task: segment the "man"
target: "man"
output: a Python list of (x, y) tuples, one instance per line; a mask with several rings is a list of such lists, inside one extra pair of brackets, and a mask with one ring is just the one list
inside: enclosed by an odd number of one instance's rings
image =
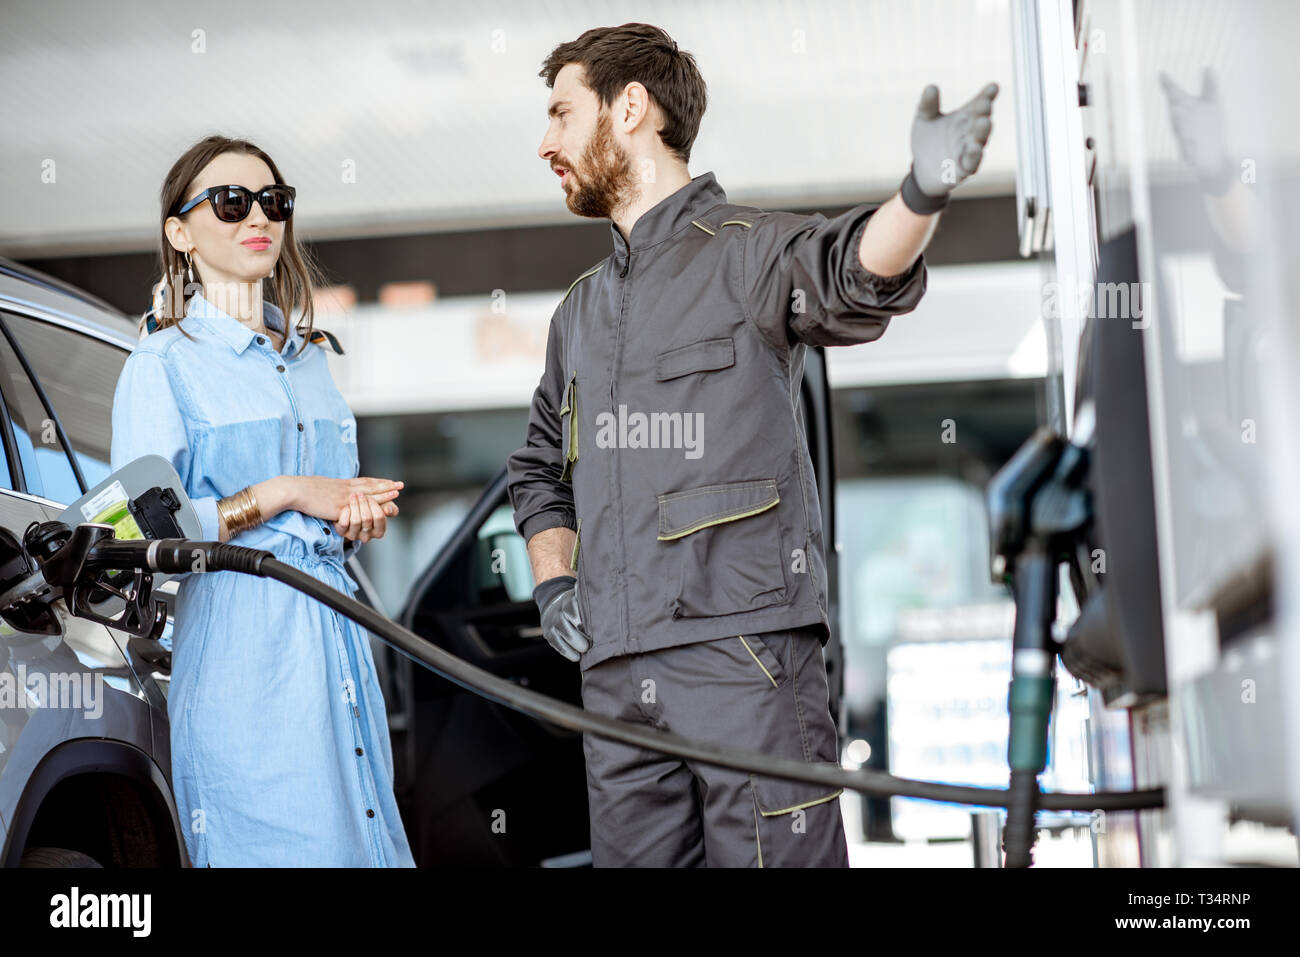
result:
[[(546, 640), (582, 668), (582, 700), (589, 711), (773, 756), (839, 764), (822, 647), (828, 637), (824, 545), (817, 490), (797, 406), (806, 345), (845, 345), (878, 339), (893, 315), (913, 310), (926, 288), (924, 250), (951, 189), (977, 169), (989, 133), (994, 84), (957, 112), (942, 116), (935, 87), (926, 89), (912, 132), (914, 165), (898, 194), (879, 207), (861, 205), (832, 220), (731, 205), (711, 172), (691, 179), (686, 167), (706, 104), (706, 87), (693, 58), (655, 26), (630, 24), (592, 30), (550, 52), (541, 72), (552, 92), (540, 155), (555, 170), (572, 213), (611, 220), (613, 254), (575, 281), (552, 317), (544, 373), (532, 402), (526, 443), (509, 460), (509, 488), (517, 528), (527, 543)], [(848, 866), (837, 790), (687, 762), (586, 734), (584, 738), (595, 866)]]

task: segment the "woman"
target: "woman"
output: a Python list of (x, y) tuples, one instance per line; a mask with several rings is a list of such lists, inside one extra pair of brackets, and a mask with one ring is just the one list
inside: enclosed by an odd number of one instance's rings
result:
[[(202, 538), (260, 548), (351, 595), (358, 589), (344, 568), (345, 549), (382, 536), (403, 482), (359, 476), (354, 418), (332, 380), (324, 348), (312, 335), (312, 269), (296, 245), (292, 228), (293, 194), (270, 157), (251, 143), (212, 135), (193, 146), (172, 166), (161, 191), (163, 281), (155, 305), (156, 328), (128, 356), (115, 392), (111, 457), (114, 470), (147, 453), (171, 460), (201, 518)], [(415, 866), (393, 796), (391, 742), (366, 630), (335, 612), (278, 582), (225, 571), (181, 576), (178, 591), (169, 710), (174, 791), (194, 866)], [(307, 328), (289, 329), (286, 319), (300, 312)]]

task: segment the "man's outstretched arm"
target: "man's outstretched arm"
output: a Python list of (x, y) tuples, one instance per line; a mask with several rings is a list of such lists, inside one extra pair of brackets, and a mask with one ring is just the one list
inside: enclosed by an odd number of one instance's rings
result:
[(877, 210), (865, 226), (858, 253), (862, 267), (880, 277), (892, 277), (906, 272), (927, 246), (936, 229), (940, 211), (947, 205), (949, 193), (978, 169), (991, 129), (992, 104), (999, 87), (991, 82), (963, 107), (946, 115), (939, 112), (939, 89), (929, 85), (922, 95), (911, 133), (913, 166), (899, 191)]
[(878, 276), (890, 277), (906, 272), (928, 245), (937, 227), (939, 213), (920, 214), (909, 209), (903, 201), (900, 193), (896, 193), (874, 213), (864, 230), (859, 249), (859, 260), (864, 268)]

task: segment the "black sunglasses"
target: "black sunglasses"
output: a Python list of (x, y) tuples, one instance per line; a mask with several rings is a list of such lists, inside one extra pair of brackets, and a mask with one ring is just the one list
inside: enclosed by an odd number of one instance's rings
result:
[(231, 223), (239, 222), (246, 218), (255, 199), (269, 220), (280, 222), (289, 220), (293, 212), (296, 189), (288, 185), (274, 184), (263, 188), (255, 193), (243, 186), (231, 185), (212, 187), (194, 197), (173, 215), (182, 215), (208, 199), (215, 216), (222, 222)]

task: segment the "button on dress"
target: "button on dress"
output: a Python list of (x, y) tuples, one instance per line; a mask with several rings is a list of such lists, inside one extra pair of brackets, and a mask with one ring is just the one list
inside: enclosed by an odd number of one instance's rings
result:
[[(393, 768), (385, 706), (366, 629), (280, 582), (227, 571), (179, 575), (168, 708), (172, 759), (172, 783), (191, 861), (196, 866), (415, 866), (392, 788)], [(140, 341), (125, 362), (114, 398), (111, 467), (115, 470), (145, 454), (169, 458), (200, 516), (203, 540), (218, 540), (217, 500), (279, 474), (350, 478), (359, 475), (355, 419), (330, 375), (325, 350), (292, 329), (280, 353), (273, 342), (195, 294), (180, 325), (152, 332)], [(350, 596), (359, 590), (343, 564), (351, 552), (329, 522), (289, 509), (230, 539), (231, 544), (260, 548)], [(263, 305), (266, 327), (284, 332), (285, 318), (275, 305)]]

